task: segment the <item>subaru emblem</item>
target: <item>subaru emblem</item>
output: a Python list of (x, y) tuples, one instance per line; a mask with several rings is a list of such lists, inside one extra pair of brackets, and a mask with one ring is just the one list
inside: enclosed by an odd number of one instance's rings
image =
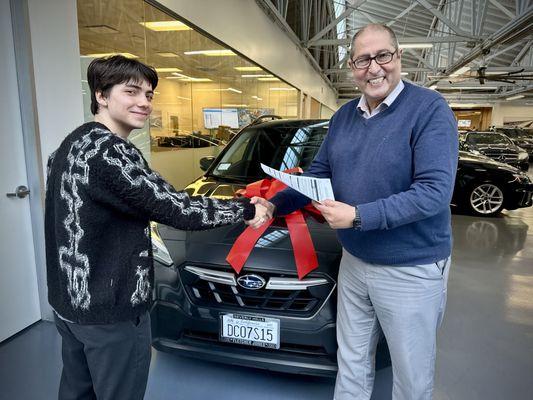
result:
[(253, 274), (249, 274), (239, 277), (237, 280), (238, 285), (246, 289), (258, 290), (264, 287), (266, 283), (265, 279), (260, 276)]

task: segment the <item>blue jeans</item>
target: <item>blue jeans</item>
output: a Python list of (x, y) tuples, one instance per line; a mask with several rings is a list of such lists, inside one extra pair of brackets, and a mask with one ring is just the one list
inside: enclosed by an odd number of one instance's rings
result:
[(384, 334), (390, 350), (393, 372), (393, 400), (428, 400), (432, 398), (436, 348), (436, 335), (444, 314), (448, 275), (450, 267), (450, 258), (426, 265), (398, 266), (387, 266), (366, 263), (343, 250), (338, 281), (338, 310), (337, 319), (338, 361), (339, 367), (335, 389), (335, 400), (355, 400), (370, 399), (374, 382), (376, 346), (382, 333)]

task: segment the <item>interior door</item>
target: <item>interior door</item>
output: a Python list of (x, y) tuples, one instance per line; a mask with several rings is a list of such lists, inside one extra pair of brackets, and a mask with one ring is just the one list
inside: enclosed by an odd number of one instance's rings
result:
[[(21, 186), (27, 187), (27, 181), (16, 70), (10, 8), (8, 0), (0, 0), (0, 86), (3, 90), (2, 103), (0, 110), (0, 342), (41, 319), (38, 294), (37, 279), (30, 212), (29, 198), (32, 194), (27, 194)], [(10, 196), (6, 194), (19, 193)]]

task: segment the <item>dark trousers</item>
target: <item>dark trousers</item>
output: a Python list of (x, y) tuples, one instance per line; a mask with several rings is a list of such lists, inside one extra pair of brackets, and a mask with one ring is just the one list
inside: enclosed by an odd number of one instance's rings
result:
[(147, 311), (134, 321), (125, 321), (112, 324), (92, 325), (83, 325), (67, 322), (55, 316), (56, 326), (62, 338), (62, 351), (63, 367), (59, 391), (59, 400), (83, 400), (87, 399), (110, 400), (142, 400), (145, 392), (148, 376), (151, 354), (151, 340), (150, 317)]

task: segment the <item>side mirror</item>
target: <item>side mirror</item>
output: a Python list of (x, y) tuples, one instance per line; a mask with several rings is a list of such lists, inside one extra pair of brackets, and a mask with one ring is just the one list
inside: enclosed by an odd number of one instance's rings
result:
[(200, 169), (203, 171), (207, 171), (207, 170), (211, 165), (213, 162), (215, 158), (214, 156), (205, 156), (207, 157), (202, 157), (199, 161)]

